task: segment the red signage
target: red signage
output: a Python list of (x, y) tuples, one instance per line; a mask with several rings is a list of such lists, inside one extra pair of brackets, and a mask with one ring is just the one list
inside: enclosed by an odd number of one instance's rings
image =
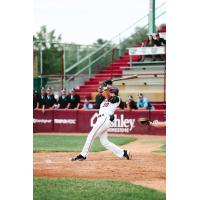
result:
[[(49, 111), (47, 110), (44, 114), (40, 111), (34, 109), (34, 120), (33, 122), (34, 132), (50, 132), (57, 133), (61, 132), (66, 133), (86, 133), (90, 131), (96, 122), (98, 114), (98, 110), (57, 110)], [(131, 112), (125, 111), (117, 111), (115, 114), (115, 119), (112, 124), (108, 132), (112, 133), (121, 134), (154, 134), (165, 135), (166, 133), (166, 128), (161, 129), (157, 129), (152, 127), (142, 125), (138, 123), (138, 118), (144, 117), (148, 118), (152, 121), (156, 120), (161, 121), (165, 121), (165, 110), (140, 111), (132, 111)]]

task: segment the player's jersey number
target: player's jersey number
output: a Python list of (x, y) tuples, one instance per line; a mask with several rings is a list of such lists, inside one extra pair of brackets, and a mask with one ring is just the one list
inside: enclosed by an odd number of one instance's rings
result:
[(108, 107), (109, 103), (107, 102), (105, 103), (104, 104), (102, 107)]

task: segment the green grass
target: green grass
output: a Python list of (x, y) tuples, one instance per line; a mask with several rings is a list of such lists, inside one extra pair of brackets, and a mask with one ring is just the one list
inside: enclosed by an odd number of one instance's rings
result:
[(161, 146), (159, 151), (162, 152), (166, 152), (166, 145), (162, 145), (164, 146)]
[[(46, 151), (57, 152), (74, 152), (79, 151), (82, 149), (85, 142), (87, 136), (77, 136), (59, 135), (34, 135), (33, 138), (33, 151), (36, 152)], [(136, 138), (132, 137), (128, 137), (118, 136), (116, 137), (112, 136), (108, 139), (117, 145), (122, 145), (136, 140)], [(97, 137), (93, 144), (92, 148), (91, 149), (92, 152), (96, 152), (105, 150), (105, 148), (101, 145), (98, 137)]]
[(34, 178), (34, 185), (33, 183), (34, 188), (33, 190), (34, 200), (166, 200), (166, 194), (155, 190), (146, 188), (141, 186), (134, 185), (125, 181), (119, 181), (97, 180), (75, 179), (68, 179), (64, 178), (60, 179), (40, 178)]
[(164, 152), (165, 154), (166, 150), (166, 144), (165, 144), (161, 146), (159, 150), (153, 151), (156, 152)]

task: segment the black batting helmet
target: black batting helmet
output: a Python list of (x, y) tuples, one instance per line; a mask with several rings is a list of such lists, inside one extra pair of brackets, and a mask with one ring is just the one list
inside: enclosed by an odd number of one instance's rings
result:
[(113, 93), (118, 96), (119, 91), (120, 90), (116, 87), (113, 86), (109, 88), (109, 92), (112, 93)]

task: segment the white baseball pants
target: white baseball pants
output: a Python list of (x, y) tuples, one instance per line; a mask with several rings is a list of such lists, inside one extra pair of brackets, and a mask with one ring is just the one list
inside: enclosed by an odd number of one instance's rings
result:
[(119, 157), (123, 157), (124, 153), (123, 149), (120, 148), (108, 140), (107, 135), (107, 131), (110, 127), (111, 125), (110, 116), (108, 115), (103, 115), (105, 116), (98, 117), (96, 122), (94, 126), (88, 135), (87, 139), (81, 153), (80, 154), (85, 157), (87, 156), (94, 140), (95, 140), (96, 136), (98, 135), (100, 139), (101, 144), (107, 149), (112, 151), (115, 155)]

